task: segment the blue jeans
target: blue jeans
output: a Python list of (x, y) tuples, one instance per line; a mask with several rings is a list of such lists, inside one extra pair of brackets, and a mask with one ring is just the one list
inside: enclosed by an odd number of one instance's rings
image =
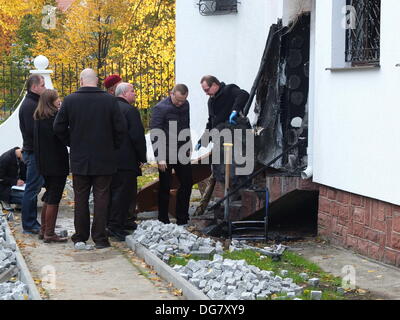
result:
[(33, 152), (25, 151), (23, 154), (23, 160), (26, 165), (26, 183), (24, 195), (22, 201), (22, 208), (21, 212), (22, 218), (22, 225), (24, 230), (29, 230), (36, 229), (40, 228), (40, 224), (37, 220), (37, 197), (44, 183), (44, 179), (39, 173), (36, 165), (36, 161), (35, 156)]
[(24, 191), (17, 190), (13, 190), (12, 188), (10, 196), (10, 204), (14, 204), (21, 205), (22, 203), (23, 198), (24, 194)]

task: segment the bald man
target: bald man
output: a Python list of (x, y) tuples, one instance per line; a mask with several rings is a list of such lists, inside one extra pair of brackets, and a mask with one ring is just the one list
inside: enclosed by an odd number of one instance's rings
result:
[[(75, 233), (71, 238), (77, 248), (82, 248), (91, 235), (97, 249), (105, 248), (110, 246), (106, 230), (109, 199), (109, 193), (112, 176), (117, 170), (116, 150), (120, 147), (126, 133), (126, 123), (120, 110), (116, 98), (97, 87), (98, 81), (96, 72), (91, 69), (84, 69), (80, 76), (81, 88), (65, 98), (54, 123), (54, 130), (61, 140), (70, 147), (70, 161), (73, 178), (73, 186), (75, 198), (75, 210), (74, 215)], [(93, 186), (94, 200), (94, 218), (90, 233), (89, 194)]]

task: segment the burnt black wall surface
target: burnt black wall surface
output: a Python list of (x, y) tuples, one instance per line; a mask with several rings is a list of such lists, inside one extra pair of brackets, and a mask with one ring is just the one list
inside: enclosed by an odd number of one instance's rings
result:
[[(307, 109), (309, 86), (310, 27), (310, 14), (306, 13), (300, 16), (291, 26), (283, 28), (280, 26), (276, 32), (270, 36), (273, 40), (268, 57), (268, 62), (265, 67), (256, 95), (256, 107), (255, 111), (258, 116), (256, 125), (259, 131), (256, 141), (257, 159), (261, 164), (266, 164), (289, 147), (297, 143), (301, 139), (307, 139), (308, 122)], [(307, 165), (306, 151), (308, 143), (304, 143), (275, 163), (272, 167), (285, 171), (291, 174), (299, 174)], [(302, 124), (300, 128), (296, 128), (291, 125), (292, 120), (297, 117), (302, 118)]]
[[(281, 101), (281, 124), (282, 128), (284, 149), (285, 149), (297, 143), (301, 139), (307, 138), (307, 127), (304, 125), (308, 123), (306, 111), (306, 106), (308, 101), (309, 85), (309, 69), (310, 47), (310, 14), (303, 14), (292, 27), (287, 28), (282, 37), (282, 62), (286, 65), (284, 70), (286, 82), (283, 89), (283, 93)], [(284, 162), (289, 169), (301, 169), (308, 164), (304, 162), (303, 157), (306, 156), (307, 144), (302, 144), (296, 149), (284, 158)], [(303, 119), (303, 124), (301, 128), (296, 128), (291, 125), (292, 120), (297, 117)]]

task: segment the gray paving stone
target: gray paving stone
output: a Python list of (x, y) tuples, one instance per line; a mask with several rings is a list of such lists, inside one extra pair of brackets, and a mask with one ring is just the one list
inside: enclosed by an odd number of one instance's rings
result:
[(311, 300), (321, 300), (322, 298), (322, 292), (320, 291), (311, 291), (310, 296)]

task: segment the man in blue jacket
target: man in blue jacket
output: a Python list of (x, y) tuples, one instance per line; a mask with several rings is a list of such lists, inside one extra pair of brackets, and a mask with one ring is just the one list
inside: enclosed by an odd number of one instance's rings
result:
[(170, 96), (158, 103), (153, 109), (150, 125), (153, 148), (158, 165), (159, 172), (158, 217), (161, 222), (166, 223), (170, 223), (168, 215), (169, 199), (173, 168), (179, 181), (180, 186), (177, 192), (176, 211), (177, 225), (187, 225), (189, 218), (188, 212), (192, 185), (192, 174), (190, 161), (191, 153), (190, 126), (189, 103), (187, 100), (188, 92), (187, 86), (183, 84), (177, 84), (173, 89)]

